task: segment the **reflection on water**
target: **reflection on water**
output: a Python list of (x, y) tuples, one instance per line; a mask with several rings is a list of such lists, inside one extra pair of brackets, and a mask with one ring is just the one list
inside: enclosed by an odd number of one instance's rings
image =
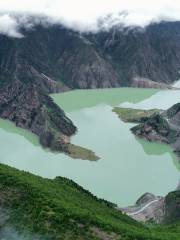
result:
[(15, 124), (7, 120), (1, 119), (0, 117), (0, 128), (9, 133), (15, 134), (19, 135), (23, 137), (35, 146), (39, 146), (39, 141), (37, 136), (30, 132), (26, 130), (15, 126)]
[(180, 80), (176, 81), (173, 85), (173, 87), (180, 88)]
[[(112, 112), (112, 106), (121, 104), (126, 101), (133, 103), (143, 102), (146, 98), (150, 99), (157, 94), (157, 90), (135, 89), (126, 88), (124, 89), (100, 90), (86, 91), (88, 90), (70, 92), (63, 94), (55, 95), (54, 98), (57, 104), (61, 105), (68, 115), (78, 127), (78, 133), (72, 139), (73, 143), (92, 149), (101, 158), (98, 162), (83, 161), (79, 159), (75, 160), (63, 154), (56, 154), (44, 149), (39, 145), (37, 137), (25, 130), (17, 128), (12, 124), (3, 120), (0, 121), (0, 140), (1, 144), (0, 159), (1, 162), (22, 170), (28, 171), (44, 177), (53, 178), (56, 176), (62, 176), (72, 179), (99, 197), (117, 203), (121, 206), (132, 205), (144, 192), (151, 192), (157, 195), (164, 195), (176, 188), (179, 181), (179, 168), (176, 157), (170, 148), (165, 145), (145, 142), (141, 140), (137, 140), (130, 130), (133, 124), (123, 123), (116, 114)], [(172, 91), (169, 91), (170, 96)]]
[(149, 89), (129, 88), (116, 88), (112, 89), (107, 89), (85, 90), (78, 90), (74, 91), (66, 92), (60, 95), (61, 94), (55, 94), (51, 95), (55, 102), (65, 110), (66, 112), (75, 111), (85, 108), (89, 108), (103, 103), (107, 105), (114, 106), (116, 106), (126, 101), (133, 103), (137, 103), (147, 98), (149, 98), (158, 92), (158, 90), (156, 89)]
[(166, 154), (164, 153), (169, 153), (172, 159), (174, 164), (179, 172), (180, 170), (180, 161), (174, 153), (172, 149), (169, 145), (165, 144), (163, 144), (155, 142), (149, 142), (144, 140), (137, 137), (136, 138), (137, 142), (139, 142), (143, 148), (144, 152), (149, 155), (161, 155), (159, 156)]
[(179, 102), (180, 102), (180, 90), (163, 90), (165, 91), (160, 91), (153, 95), (149, 98), (141, 101), (137, 103), (133, 103), (129, 101), (125, 101), (125, 102), (119, 105), (122, 107), (132, 108), (143, 109), (161, 109), (165, 110), (169, 108), (173, 105)]

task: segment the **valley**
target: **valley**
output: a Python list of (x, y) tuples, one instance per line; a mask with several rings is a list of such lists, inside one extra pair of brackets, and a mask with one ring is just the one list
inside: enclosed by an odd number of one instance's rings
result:
[[(53, 22), (45, 16), (21, 15), (14, 13), (2, 16), (5, 28), (0, 29), (0, 141), (1, 145), (0, 156), (0, 240), (47, 240), (176, 240), (180, 239), (179, 227), (180, 213), (179, 203), (180, 199), (179, 183), (180, 179), (180, 81), (176, 80), (180, 78), (180, 21), (163, 21), (150, 23), (146, 27), (128, 26), (114, 23), (107, 30), (99, 18), (98, 24), (103, 26), (100, 31), (80, 31), (62, 22)], [(123, 18), (128, 16), (123, 12)], [(113, 16), (107, 16), (107, 20)]]
[[(101, 158), (96, 161), (86, 161), (79, 159), (73, 159), (63, 154), (44, 149), (40, 146), (37, 137), (26, 130), (15, 128), (11, 123), (1, 120), (0, 125), (1, 129), (1, 133), (0, 137), (2, 142), (1, 161), (3, 163), (44, 177), (53, 178), (57, 176), (63, 176), (72, 179), (82, 186), (101, 198), (103, 198), (115, 203), (122, 207), (133, 205), (138, 198), (146, 192), (150, 192), (156, 195), (165, 195), (176, 188), (179, 181), (179, 171), (180, 169), (178, 160), (169, 146), (157, 143), (151, 143), (135, 138), (129, 129), (135, 124), (125, 123), (121, 122), (117, 115), (111, 111), (114, 106), (122, 105), (126, 103), (137, 105), (146, 102), (148, 107), (148, 101), (160, 94), (162, 95), (162, 101), (173, 93), (174, 95), (174, 102), (176, 102), (180, 92), (172, 90), (162, 91), (151, 89), (121, 88), (117, 89), (81, 90), (67, 92), (60, 94), (50, 95), (60, 107), (64, 109), (68, 117), (72, 119), (74, 123), (78, 128), (78, 132), (70, 139), (73, 144), (82, 146), (90, 149)], [(10, 144), (12, 154), (7, 150)], [(139, 174), (135, 171), (139, 168)], [(166, 177), (171, 174), (171, 178)], [(152, 104), (153, 109), (156, 106)]]

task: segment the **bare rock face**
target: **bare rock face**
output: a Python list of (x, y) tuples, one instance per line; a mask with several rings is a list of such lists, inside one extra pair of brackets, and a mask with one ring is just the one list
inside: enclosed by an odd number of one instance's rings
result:
[(135, 205), (121, 209), (124, 212), (129, 216), (136, 220), (140, 222), (146, 222), (162, 224), (163, 223), (174, 223), (179, 221), (180, 219), (180, 190), (176, 189), (178, 190), (171, 192), (164, 197), (156, 196), (150, 193), (146, 193), (141, 196), (137, 201)]
[(58, 92), (71, 88), (101, 88), (116, 87), (120, 86), (120, 77), (116, 70), (113, 67), (111, 63), (107, 61), (101, 53), (97, 51), (94, 44), (84, 37), (83, 37), (78, 33), (64, 28), (60, 26), (52, 26), (48, 28), (41, 26), (37, 26), (29, 31), (24, 30), (23, 34), (26, 36), (21, 39), (14, 39), (3, 36), (0, 35), (0, 76), (1, 84), (6, 84), (8, 78), (17, 79), (24, 82), (35, 81), (38, 86), (42, 89), (51, 93)]
[(154, 194), (150, 193), (146, 193), (142, 195), (136, 202), (137, 205), (142, 205), (152, 201), (156, 199), (157, 198)]
[[(140, 78), (149, 79), (156, 82), (168, 84), (172, 83), (174, 81), (179, 79), (180, 59), (180, 43), (179, 39), (180, 33), (180, 22), (163, 22), (156, 24), (151, 24), (144, 29), (138, 28), (121, 28), (118, 26), (113, 27), (110, 31), (98, 32), (100, 33), (90, 36), (98, 47), (99, 51), (103, 53), (107, 61), (111, 62), (114, 67), (120, 76), (121, 84), (127, 86), (131, 86), (133, 79), (137, 77)], [(151, 84), (145, 83), (152, 86)]]
[(160, 114), (156, 114), (152, 116), (143, 124), (136, 126), (131, 129), (133, 133), (142, 138), (144, 138), (148, 140), (149, 141), (158, 141), (164, 143), (170, 144), (175, 142), (176, 131), (172, 130), (169, 125), (168, 121)]
[(0, 85), (6, 85), (9, 80), (16, 79), (25, 82), (34, 80), (44, 89), (53, 92), (58, 92), (68, 88), (103, 88), (125, 86), (152, 87), (170, 89), (169, 84), (173, 82), (179, 78), (180, 60), (180, 43), (179, 39), (180, 31), (180, 22), (165, 22), (157, 24), (152, 24), (145, 29), (129, 28), (123, 28), (116, 26), (108, 31), (104, 31), (92, 34), (81, 34), (57, 25), (53, 26), (45, 27), (39, 25), (30, 30), (21, 29), (25, 37), (21, 39), (15, 39), (0, 35)]
[(146, 78), (144, 78), (136, 77), (132, 79), (131, 87), (132, 85), (132, 87), (143, 88), (150, 88), (165, 89), (173, 89), (173, 87), (167, 84), (163, 83), (159, 83)]
[(164, 208), (165, 208), (164, 199), (163, 197), (158, 197), (150, 193), (145, 193), (139, 198), (134, 206), (131, 206), (123, 209), (121, 210), (127, 214), (127, 215), (131, 217), (137, 221), (142, 222), (149, 222), (158, 223), (158, 224), (163, 222), (165, 217), (165, 213)]
[(52, 78), (49, 77), (42, 73), (40, 73), (32, 67), (30, 67), (30, 71), (32, 75), (32, 77), (36, 80), (36, 84), (40, 90), (41, 89), (43, 92), (48, 93), (58, 93), (70, 90), (69, 88), (64, 85), (64, 84), (52, 79)]
[(62, 150), (66, 147), (67, 141), (65, 141), (65, 136), (70, 136), (76, 132), (76, 128), (71, 121), (67, 118), (62, 110), (53, 102), (51, 98), (41, 92), (38, 87), (30, 83), (26, 85), (19, 81), (14, 81), (13, 85), (9, 85), (5, 88), (0, 91), (0, 116), (13, 122), (19, 127), (24, 128), (31, 131), (39, 136), (41, 144), (46, 147), (57, 150)]
[(87, 88), (91, 89), (98, 88), (107, 88), (116, 87), (120, 86), (119, 76), (113, 68), (110, 63), (106, 61), (93, 49), (91, 45), (85, 45), (81, 43), (81, 48), (77, 49), (71, 49), (67, 49), (59, 59), (58, 64), (59, 68), (62, 69), (62, 74), (67, 81), (66, 84), (72, 88), (88, 89)]

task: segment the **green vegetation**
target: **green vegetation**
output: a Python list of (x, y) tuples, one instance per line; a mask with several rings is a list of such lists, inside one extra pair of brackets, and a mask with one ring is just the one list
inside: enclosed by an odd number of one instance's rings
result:
[(180, 191), (175, 191), (170, 193), (169, 193), (166, 198), (165, 201), (166, 199), (166, 222), (169, 223), (175, 222), (179, 221), (180, 217)]
[(167, 117), (169, 118), (173, 118), (180, 110), (180, 103), (176, 103), (178, 104), (174, 104), (171, 108), (168, 109), (166, 113), (167, 113)]
[(94, 152), (88, 149), (72, 144), (68, 144), (67, 150), (67, 154), (71, 157), (75, 159), (79, 158), (80, 159), (85, 160), (96, 161), (100, 159), (98, 156), (96, 156)]
[(148, 118), (152, 116), (154, 114), (159, 112), (161, 111), (157, 109), (147, 110), (136, 109), (126, 108), (115, 107), (113, 110), (119, 117), (119, 118), (125, 122), (142, 123), (148, 120)]
[(36, 233), (41, 236), (43, 240), (48, 239), (58, 240), (59, 239), (90, 239), (104, 239), (105, 235), (107, 240), (114, 240), (118, 239), (125, 240), (179, 240), (180, 236), (179, 225), (169, 225), (165, 227), (160, 226), (155, 228), (149, 228), (135, 221), (119, 211), (120, 210), (115, 209), (113, 204), (103, 200), (98, 199), (90, 193), (72, 181), (61, 177), (58, 177), (53, 180), (46, 179), (27, 173), (15, 169), (1, 164), (0, 167), (0, 209), (4, 209), (8, 210), (9, 217), (6, 222), (6, 224), (14, 227), (21, 232), (25, 231), (29, 233)]

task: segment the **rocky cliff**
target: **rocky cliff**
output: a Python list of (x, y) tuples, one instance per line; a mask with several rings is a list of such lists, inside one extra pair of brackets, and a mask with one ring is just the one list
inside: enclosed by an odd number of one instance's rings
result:
[(167, 111), (163, 111), (159, 113), (157, 113), (149, 117), (149, 119), (144, 123), (134, 127), (131, 129), (134, 134), (149, 141), (158, 141), (163, 143), (170, 144), (176, 153), (180, 156), (180, 103), (177, 103), (169, 109)]
[[(59, 88), (102, 88), (107, 87), (130, 86), (137, 83), (137, 79), (143, 80), (143, 86), (149, 86), (153, 85), (160, 88), (168, 88), (168, 85), (161, 85), (160, 83), (168, 84), (171, 83), (179, 78), (180, 60), (180, 22), (164, 22), (157, 24), (153, 24), (144, 29), (138, 28), (123, 28), (119, 26), (114, 27), (108, 31), (103, 31), (92, 34), (84, 34), (76, 32), (58, 25), (44, 27), (39, 25), (29, 30), (22, 29), (21, 31), (24, 35), (24, 38), (18, 39), (6, 37), (0, 34), (0, 73), (1, 85), (15, 78), (26, 82), (32, 79), (39, 79), (39, 83), (44, 82), (45, 87), (52, 91), (59, 91)], [(27, 68), (31, 69), (31, 73), (26, 71)], [(59, 84), (56, 84), (49, 80), (53, 80)], [(158, 84), (153, 83), (158, 82)]]
[(65, 140), (65, 136), (70, 136), (76, 132), (76, 128), (71, 121), (66, 117), (64, 112), (53, 102), (51, 98), (44, 94), (32, 83), (26, 85), (21, 82), (17, 80), (10, 84), (4, 88), (0, 92), (0, 114), (2, 118), (11, 120), (18, 126), (30, 130), (34, 133), (40, 137), (40, 141), (43, 146), (58, 150), (63, 150), (66, 144)]
[(177, 191), (171, 192), (164, 197), (156, 196), (150, 193), (146, 193), (141, 196), (137, 201), (135, 205), (120, 209), (124, 212), (129, 216), (134, 219), (140, 222), (148, 223), (165, 224), (173, 224), (180, 221), (180, 192), (178, 189)]
[(105, 58), (110, 61), (118, 73), (121, 80), (121, 84), (127, 86), (131, 85), (133, 78), (144, 78), (153, 81), (168, 84), (175, 80), (179, 78), (180, 58), (180, 22), (162, 22), (158, 24), (152, 24), (144, 29), (138, 28), (124, 28), (120, 30), (119, 27), (114, 27), (108, 33), (107, 31), (101, 32), (96, 35), (91, 36), (97, 47), (100, 52), (104, 54)]

